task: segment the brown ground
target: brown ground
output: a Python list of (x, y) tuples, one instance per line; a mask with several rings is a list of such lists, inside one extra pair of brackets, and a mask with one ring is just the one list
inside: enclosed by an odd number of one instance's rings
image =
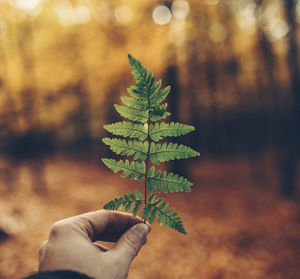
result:
[[(133, 263), (129, 275), (129, 279), (152, 278), (167, 278), (244, 279), (295, 279), (300, 278), (300, 217), (299, 204), (281, 199), (276, 195), (278, 177), (275, 164), (276, 156), (269, 154), (257, 159), (248, 160), (244, 157), (238, 157), (228, 160), (207, 160), (201, 159), (198, 165), (194, 164), (191, 170), (191, 180), (195, 182), (194, 193), (169, 195), (167, 198), (182, 216), (188, 234), (185, 236), (166, 228), (154, 224), (147, 243)], [(61, 156), (54, 156), (43, 164), (22, 164), (17, 168), (12, 169), (12, 174), (18, 174), (15, 181), (6, 179), (6, 183), (0, 180), (0, 227), (11, 233), (11, 237), (0, 241), (0, 279), (20, 278), (37, 269), (39, 245), (46, 239), (51, 224), (58, 219), (97, 209), (116, 195), (120, 195), (132, 188), (132, 183), (100, 168), (98, 164), (84, 162)], [(37, 184), (44, 178), (48, 193), (38, 194), (33, 191), (32, 177)], [(3, 169), (7, 162), (1, 161)]]

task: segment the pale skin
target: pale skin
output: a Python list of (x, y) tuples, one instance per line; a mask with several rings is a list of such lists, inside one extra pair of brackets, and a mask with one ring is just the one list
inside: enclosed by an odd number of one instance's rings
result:
[[(68, 270), (78, 271), (96, 279), (121, 279), (126, 278), (132, 261), (136, 256), (146, 240), (147, 235), (150, 231), (150, 227), (140, 218), (136, 217), (134, 218), (129, 214), (118, 212), (113, 212), (104, 210), (100, 210), (76, 216), (59, 221), (52, 226), (48, 240), (43, 243), (40, 249), (40, 254), (39, 271)], [(109, 250), (94, 241), (105, 241), (116, 242), (114, 247)]]

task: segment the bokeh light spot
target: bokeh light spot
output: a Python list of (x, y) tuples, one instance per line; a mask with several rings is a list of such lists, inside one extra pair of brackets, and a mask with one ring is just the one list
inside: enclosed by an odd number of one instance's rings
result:
[(274, 19), (274, 21), (269, 23), (268, 27), (265, 32), (269, 40), (274, 41), (280, 40), (284, 38), (288, 33), (289, 32), (289, 28), (286, 22), (282, 19), (278, 18), (279, 19)]
[(220, 23), (216, 23), (212, 25), (209, 30), (209, 36), (211, 40), (217, 43), (223, 42), (227, 37), (228, 33), (226, 26)]
[(219, 2), (219, 0), (205, 0), (205, 3), (208, 5), (217, 5)]
[(240, 28), (249, 34), (251, 34), (250, 35), (255, 33), (257, 29), (257, 20), (255, 14), (256, 7), (257, 7), (255, 3), (251, 2), (253, 3), (250, 3), (236, 13), (235, 18)]
[(15, 6), (20, 9), (28, 10), (32, 10), (36, 8), (37, 8), (40, 3), (40, 0), (18, 0), (15, 2)]
[(153, 12), (152, 16), (155, 23), (160, 25), (164, 25), (170, 22), (172, 15), (171, 17), (171, 12), (169, 8), (163, 5), (159, 5), (161, 6), (157, 6), (153, 11)]
[(12, 0), (8, 2), (11, 6), (24, 12), (29, 15), (34, 16), (38, 16), (41, 12), (43, 8), (41, 0), (16, 0), (12, 1)]
[(55, 7), (55, 11), (58, 18), (61, 24), (66, 25), (71, 25), (75, 23), (80, 24), (84, 24), (90, 21), (91, 19), (91, 14), (90, 10), (87, 6), (83, 5), (80, 5), (74, 8), (70, 1), (66, 0), (62, 1), (58, 2)]
[(129, 6), (125, 5), (124, 5), (117, 7), (114, 12), (114, 15), (117, 22), (124, 25), (130, 22), (132, 18), (133, 14), (132, 10)]
[(188, 2), (184, 0), (176, 0), (172, 5), (172, 14), (175, 18), (179, 19), (183, 19), (188, 15), (190, 7)]
[(66, 25), (70, 25), (74, 23), (73, 11), (73, 7), (71, 3), (69, 1), (65, 0), (58, 2), (55, 7), (55, 11), (58, 18), (61, 24)]
[(88, 7), (83, 5), (79, 5), (81, 6), (77, 6), (74, 11), (75, 15), (75, 22), (79, 24), (84, 24), (90, 21), (91, 17), (91, 15), (90, 11)]

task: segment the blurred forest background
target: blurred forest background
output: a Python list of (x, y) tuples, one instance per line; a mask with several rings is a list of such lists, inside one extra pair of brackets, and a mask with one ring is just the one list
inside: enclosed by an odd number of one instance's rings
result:
[[(154, 72), (156, 78), (162, 78), (163, 85), (172, 85), (168, 99), (171, 120), (194, 125), (197, 130), (184, 138), (184, 143), (200, 151), (201, 159), (188, 163), (179, 161), (171, 167), (183, 175), (192, 176), (196, 186), (195, 194), (200, 193), (213, 202), (212, 213), (221, 209), (216, 207), (218, 192), (249, 191), (244, 197), (261, 195), (277, 210), (282, 205), (285, 213), (270, 216), (280, 224), (287, 221), (294, 236), (287, 237), (283, 232), (281, 241), (287, 241), (286, 252), (280, 259), (289, 258), (292, 264), (284, 263), (283, 270), (269, 276), (263, 271), (253, 274), (230, 273), (225, 266), (212, 266), (201, 278), (300, 278), (294, 255), (300, 252), (299, 224), (299, 178), (300, 68), (299, 64), (300, 28), (300, 0), (178, 0), (174, 1), (134, 0), (0, 0), (0, 203), (0, 235), (4, 240), (0, 244), (6, 253), (15, 251), (8, 237), (15, 234), (14, 243), (29, 221), (37, 217), (24, 215), (26, 205), (32, 211), (29, 200), (35, 200), (35, 210), (51, 199), (50, 208), (71, 184), (81, 198), (81, 206), (75, 203), (68, 211), (54, 210), (49, 222), (62, 217), (58, 212), (65, 212), (65, 216), (96, 208), (100, 202), (95, 200), (95, 208), (88, 205), (92, 198), (83, 190), (84, 184), (76, 186), (76, 179), (70, 176), (60, 190), (52, 186), (73, 167), (84, 176), (94, 177), (89, 183), (96, 186), (89, 191), (102, 192), (98, 184), (102, 174), (111, 177), (100, 167), (100, 158), (109, 154), (108, 148), (104, 148), (100, 139), (106, 135), (102, 125), (120, 120), (112, 105), (120, 102), (120, 96), (126, 94), (126, 88), (133, 83), (126, 54), (130, 53)], [(28, 236), (24, 245), (33, 242), (28, 252), (29, 261), (8, 259), (5, 253), (0, 256), (0, 278), (15, 278), (17, 271), (29, 272), (33, 270), (38, 241), (46, 237), (50, 223), (45, 223), (35, 242)], [(194, 270), (186, 277), (179, 270), (178, 277), (157, 273), (153, 278), (200, 278)], [(121, 182), (115, 177), (111, 195), (122, 193), (117, 186)], [(144, 273), (139, 277), (140, 264), (131, 278), (148, 278)], [(242, 232), (243, 241), (249, 242), (247, 230)], [(25, 166), (30, 172), (28, 178), (22, 171)], [(214, 183), (221, 185), (209, 187), (204, 186)], [(250, 266), (246, 265), (241, 268), (247, 271)], [(94, 175), (94, 164), (99, 173)], [(89, 197), (84, 204), (82, 196)], [(257, 205), (251, 205), (250, 214)], [(227, 255), (221, 254), (222, 263)], [(278, 238), (275, 238), (270, 254)], [(184, 193), (179, 199), (186, 200)], [(62, 200), (61, 207), (67, 207)], [(203, 259), (203, 267), (208, 265)], [(196, 206), (191, 212), (198, 211)], [(247, 173), (247, 180), (242, 174)]]

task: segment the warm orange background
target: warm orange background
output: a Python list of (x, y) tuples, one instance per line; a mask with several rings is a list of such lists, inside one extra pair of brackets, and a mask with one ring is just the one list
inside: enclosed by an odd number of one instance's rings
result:
[(37, 269), (39, 245), (47, 236), (51, 224), (59, 219), (99, 208), (110, 199), (140, 185), (123, 179), (105, 169), (99, 158), (112, 155), (99, 139), (107, 135), (102, 126), (120, 119), (113, 107), (133, 82), (127, 60), (128, 52), (136, 57), (167, 85), (172, 87), (168, 102), (168, 109), (172, 114), (168, 120), (192, 124), (197, 128), (191, 135), (173, 139), (199, 150), (202, 156), (197, 160), (180, 161), (164, 166), (190, 178), (195, 184), (193, 193), (165, 196), (182, 216), (188, 235), (184, 236), (155, 224), (147, 243), (133, 265), (128, 278), (246, 278), (294, 279), (300, 277), (298, 258), (300, 246), (299, 201), (299, 139), (300, 103), (299, 46), (300, 1), (286, 0), (190, 0), (164, 1), (54, 0), (0, 0), (0, 278), (19, 278)]

